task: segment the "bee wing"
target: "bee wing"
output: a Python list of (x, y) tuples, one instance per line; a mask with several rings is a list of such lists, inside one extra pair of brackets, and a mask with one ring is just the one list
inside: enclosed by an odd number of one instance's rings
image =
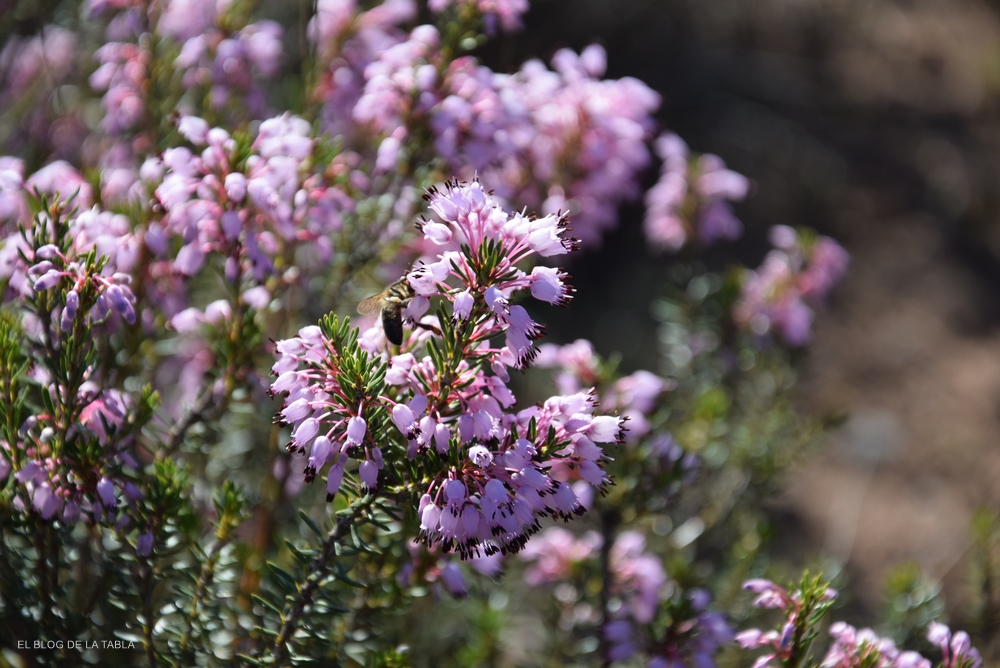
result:
[(382, 309), (382, 304), (384, 297), (384, 293), (380, 293), (369, 297), (360, 302), (357, 309), (360, 314), (368, 316), (374, 316), (379, 314)]

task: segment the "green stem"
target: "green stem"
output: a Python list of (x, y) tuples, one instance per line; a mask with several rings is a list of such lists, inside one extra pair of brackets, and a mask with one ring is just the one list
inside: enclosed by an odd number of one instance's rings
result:
[(200, 572), (195, 594), (192, 600), (189, 612), (186, 621), (187, 627), (180, 641), (180, 653), (184, 665), (193, 665), (194, 659), (194, 652), (190, 645), (195, 623), (198, 618), (202, 601), (204, 600), (209, 586), (214, 578), (216, 561), (222, 549), (229, 542), (228, 538), (217, 541), (208, 554)]
[(46, 544), (46, 527), (39, 517), (34, 517), (35, 523), (36, 580), (39, 591), (39, 602), (42, 608), (42, 617), (41, 624), (43, 635), (46, 639), (52, 639), (52, 610), (50, 585), (51, 579), (48, 572)]
[(299, 587), (290, 611), (284, 617), (282, 626), (274, 643), (273, 657), (275, 666), (289, 666), (289, 643), (296, 632), (306, 610), (311, 605), (321, 582), (325, 578), (336, 555), (336, 546), (350, 530), (354, 522), (374, 501), (374, 496), (367, 496), (365, 500), (353, 506), (348, 513), (340, 516), (323, 544), (321, 552), (310, 565), (309, 574), (304, 583)]
[(139, 576), (142, 588), (143, 620), (142, 626), (143, 634), (143, 644), (150, 668), (157, 668), (157, 661), (155, 647), (153, 641), (154, 618), (153, 595), (153, 575), (152, 568), (148, 561), (142, 560)]

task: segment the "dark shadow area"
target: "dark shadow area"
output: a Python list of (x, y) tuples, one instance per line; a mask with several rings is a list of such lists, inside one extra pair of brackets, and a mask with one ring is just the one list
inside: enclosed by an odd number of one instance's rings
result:
[[(818, 320), (815, 341), (805, 367), (800, 402), (804, 409), (819, 415), (846, 409), (852, 418), (831, 436), (826, 450), (796, 473), (775, 516), (782, 552), (793, 560), (843, 549), (860, 613), (876, 611), (885, 574), (904, 559), (914, 559), (932, 577), (944, 579), (950, 609), (960, 618), (967, 585), (970, 517), (975, 508), (1000, 501), (1000, 458), (995, 443), (1000, 421), (1000, 202), (995, 185), (1000, 181), (1000, 7), (976, 0), (912, 0), (891, 2), (689, 1), (612, 3), (599, 0), (535, 2), (522, 33), (500, 39), (484, 57), (507, 72), (526, 56), (601, 42), (609, 53), (608, 76), (640, 78), (664, 96), (660, 120), (683, 137), (695, 151), (715, 153), (755, 182), (754, 194), (736, 209), (747, 230), (743, 240), (710, 253), (707, 262), (718, 269), (737, 259), (754, 267), (767, 251), (766, 230), (773, 224), (813, 227), (840, 240), (853, 256), (850, 275)], [(546, 312), (551, 342), (590, 338), (602, 354), (620, 350), (626, 370), (655, 364), (656, 330), (646, 306), (669, 270), (672, 257), (633, 251), (642, 244), (640, 208), (626, 207), (622, 226), (570, 268), (580, 294), (570, 317)], [(841, 509), (858, 504), (854, 519), (846, 520)]]

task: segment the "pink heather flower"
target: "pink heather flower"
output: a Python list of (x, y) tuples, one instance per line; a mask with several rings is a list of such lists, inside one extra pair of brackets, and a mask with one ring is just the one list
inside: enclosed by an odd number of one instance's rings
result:
[(494, 314), (502, 318), (506, 317), (509, 303), (501, 290), (495, 286), (490, 286), (486, 291), (484, 295), (485, 300), (488, 307)]
[(136, 552), (139, 557), (148, 557), (152, 552), (154, 541), (154, 535), (148, 532), (144, 532), (138, 537), (136, 545)]
[(753, 603), (754, 607), (783, 609), (791, 604), (791, 600), (788, 591), (768, 580), (762, 579), (751, 579), (743, 583), (743, 589), (750, 591), (759, 595)]
[(347, 456), (342, 453), (328, 471), (327, 496), (327, 501), (330, 502), (338, 492), (341, 485), (344, 473), (344, 466), (347, 461)]
[[(429, 208), (443, 219), (441, 223), (422, 222), (421, 229), (438, 239), (443, 239), (436, 225), (446, 225), (451, 231), (451, 236), (443, 246), (439, 261), (420, 265), (407, 276), (416, 293), (426, 296), (442, 294), (440, 286), (450, 277), (467, 282), (468, 287), (455, 293), (483, 294), (483, 302), (497, 329), (506, 329), (507, 347), (521, 366), (538, 354), (532, 342), (542, 334), (542, 328), (531, 320), (523, 306), (510, 306), (509, 295), (514, 291), (529, 288), (536, 279), (525, 276), (514, 267), (515, 263), (534, 253), (542, 256), (565, 252), (575, 247), (575, 241), (561, 236), (567, 221), (551, 216), (541, 219), (531, 219), (505, 213), (477, 182), (465, 183), (452, 182), (446, 185), (445, 191), (431, 189), (426, 197)], [(513, 273), (513, 277), (483, 285), (469, 282), (481, 260), (478, 256), (479, 249), (487, 242), (498, 243), (505, 252), (500, 255), (500, 265), (491, 270), (498, 277)], [(454, 317), (465, 320), (465, 309), (472, 309), (467, 298), (449, 296), (461, 309)], [(466, 257), (462, 251), (464, 245), (475, 250), (475, 256)]]
[(660, 179), (646, 194), (645, 203), (647, 211), (644, 223), (647, 239), (655, 246), (665, 250), (674, 251), (679, 250), (688, 241), (689, 233), (682, 211), (687, 196), (688, 184), (688, 146), (675, 134), (666, 134), (659, 136), (654, 145), (657, 156), (663, 161)]
[(56, 513), (62, 509), (62, 501), (57, 497), (48, 481), (43, 481), (40, 485), (34, 486), (31, 491), (33, 507), (42, 515), (43, 519), (51, 519)]
[(359, 416), (355, 416), (349, 419), (346, 432), (347, 436), (347, 444), (352, 444), (357, 445), (362, 443), (365, 435), (367, 426), (365, 420)]
[(326, 435), (321, 435), (316, 437), (312, 444), (308, 466), (314, 470), (321, 468), (329, 459), (333, 446), (331, 441)]
[(531, 293), (536, 299), (561, 306), (568, 306), (575, 290), (566, 284), (567, 275), (554, 268), (539, 266), (533, 269), (531, 273), (532, 280)]
[(538, 534), (519, 554), (520, 558), (532, 564), (524, 573), (525, 582), (530, 586), (536, 587), (542, 584), (558, 582), (569, 577), (575, 565), (593, 557), (602, 543), (601, 535), (590, 530), (578, 538), (567, 530), (560, 527), (549, 527)]
[(772, 231), (772, 241), (780, 248), (770, 252), (760, 268), (745, 275), (740, 299), (734, 307), (733, 316), (737, 322), (759, 336), (765, 336), (775, 330), (789, 345), (803, 346), (810, 339), (813, 314), (810, 304), (815, 304), (825, 296), (845, 273), (848, 261), (847, 253), (832, 239), (820, 237), (808, 247), (804, 247), (798, 234), (791, 228), (779, 226)]
[(972, 647), (970, 638), (965, 631), (952, 632), (946, 625), (933, 621), (928, 628), (927, 638), (933, 644), (939, 648), (942, 654), (941, 668), (979, 668), (982, 664), (982, 658), (979, 652)]
[(441, 570), (441, 579), (446, 588), (452, 596), (459, 599), (466, 597), (468, 593), (468, 589), (460, 570), (454, 562), (449, 561)]
[(154, 194), (167, 214), (152, 240), (164, 255), (171, 237), (180, 238), (181, 247), (172, 260), (173, 268), (185, 275), (193, 275), (214, 258), (224, 259), (227, 280), (262, 284), (275, 270), (275, 259), (298, 248), (307, 249), (312, 260), (296, 264), (304, 271), (321, 271), (332, 248), (331, 235), (342, 227), (341, 213), (354, 205), (340, 189), (325, 186), (311, 171), (313, 143), (311, 126), (302, 119), (286, 115), (261, 121), (249, 156), (238, 165), (229, 164), (236, 142), (221, 128), (209, 128), (205, 134), (206, 145), (197, 156), (184, 147), (165, 150), (162, 163), (167, 169)]
[[(298, 337), (278, 342), (272, 392), (287, 393), (280, 417), (292, 427), (289, 451), (302, 451), (320, 437), (340, 444), (340, 459), (327, 471), (329, 497), (338, 493), (348, 460), (358, 461), (357, 476), (366, 491), (376, 489), (383, 466), (402, 476), (415, 475), (424, 492), (419, 509), (421, 524), (419, 539), (427, 548), (458, 553), (463, 559), (519, 552), (546, 516), (566, 520), (585, 512), (576, 488), (602, 487), (609, 482), (601, 467), (604, 456), (597, 443), (622, 439), (622, 419), (594, 414), (597, 399), (587, 392), (553, 398), (515, 413), (516, 398), (507, 386), (507, 366), (524, 367), (535, 355), (533, 340), (542, 335), (542, 326), (532, 320), (527, 309), (510, 301), (520, 291), (530, 292), (534, 279), (516, 267), (521, 260), (574, 247), (564, 236), (564, 218), (533, 219), (505, 212), (479, 184), (451, 182), (443, 191), (432, 189), (427, 196), (429, 208), (440, 217), (440, 222), (425, 222), (421, 229), (444, 243), (404, 278), (425, 304), (408, 315), (423, 326), (402, 341), (402, 353), (385, 362), (385, 357), (367, 357), (386, 378), (388, 394), (347, 400), (357, 392), (354, 379), (349, 394), (340, 385), (344, 371), (338, 358), (343, 352), (314, 327), (301, 330)], [(453, 309), (452, 326), (433, 317), (419, 315), (434, 298)], [(305, 473), (309, 480), (323, 465), (318, 456)], [(443, 346), (460, 352), (456, 355), (440, 355)], [(494, 347), (503, 333), (506, 346)]]
[(742, 201), (749, 192), (749, 179), (731, 170), (726, 169), (722, 160), (716, 156), (707, 154), (699, 158), (697, 166), (697, 176), (694, 182), (694, 191), (699, 199), (698, 239), (702, 244), (709, 245), (719, 239), (734, 240), (742, 234), (742, 226), (732, 213), (726, 201)]
[(114, 486), (110, 479), (106, 477), (102, 477), (97, 485), (97, 491), (101, 501), (108, 510), (112, 510), (117, 507), (118, 503), (114, 491)]
[(772, 631), (764, 632), (758, 629), (749, 629), (736, 634), (734, 640), (741, 647), (745, 649), (756, 649), (773, 644), (778, 639), (778, 635), (777, 631)]
[(472, 294), (468, 291), (462, 291), (455, 296), (453, 303), (453, 317), (457, 320), (467, 320), (471, 313), (475, 300)]
[(931, 662), (914, 652), (900, 652), (891, 640), (879, 637), (870, 629), (857, 630), (853, 627), (842, 622), (836, 622), (830, 626), (829, 632), (835, 639), (823, 661), (822, 668), (851, 668), (858, 665), (899, 668), (930, 668)]
[[(656, 93), (635, 79), (602, 80), (606, 64), (604, 49), (593, 44), (579, 55), (564, 49), (553, 58), (551, 71), (538, 61), (529, 62), (515, 75), (496, 74), (466, 55), (449, 62), (442, 59), (437, 31), (432, 26), (420, 26), (406, 35), (395, 21), (414, 16), (413, 2), (384, 3), (365, 13), (353, 2), (330, 2), (327, 8), (321, 4), (309, 32), (328, 67), (316, 89), (324, 101), (324, 129), (353, 143), (377, 140), (376, 170), (387, 170), (414, 139), (403, 129), (428, 124), (434, 136), (434, 149), (455, 173), (469, 179), (477, 174), (498, 187), (498, 200), (518, 203), (559, 219), (565, 210), (573, 213), (575, 230), (588, 242), (597, 242), (604, 231), (616, 223), (619, 203), (639, 195), (637, 175), (651, 162), (647, 143), (656, 124), (652, 115), (661, 101)], [(487, 20), (511, 21), (526, 4), (523, 0), (459, 0), (458, 4), (477, 7)], [(425, 233), (429, 244), (447, 243), (447, 233), (433, 225)], [(561, 252), (556, 243), (543, 250), (541, 242), (536, 250), (543, 256)], [(404, 11), (389, 11), (389, 5), (404, 5)], [(538, 230), (537, 240), (549, 235), (546, 230)], [(438, 1), (431, 8), (455, 4)]]
[(117, 390), (107, 390), (94, 394), (90, 385), (86, 384), (81, 387), (82, 400), (87, 403), (81, 410), (79, 416), (79, 423), (96, 434), (101, 443), (106, 445), (110, 437), (106, 427), (114, 429), (120, 426), (125, 419), (127, 406), (125, 396)]
[(849, 262), (849, 255), (838, 243), (827, 237), (820, 237), (813, 245), (809, 253), (807, 267), (799, 276), (799, 289), (805, 298), (822, 298), (841, 280), (846, 273)]
[(555, 377), (556, 388), (563, 394), (572, 394), (583, 388), (596, 386), (600, 380), (598, 376), (599, 368), (599, 360), (592, 344), (588, 340), (580, 339), (571, 344), (560, 346), (549, 344), (543, 344), (540, 348), (535, 364), (540, 367), (560, 369)]
[(408, 434), (412, 433), (415, 423), (415, 419), (413, 413), (409, 407), (403, 404), (396, 404), (392, 410), (392, 419), (401, 432)]
[(637, 531), (627, 531), (620, 534), (611, 549), (610, 564), (616, 591), (626, 600), (632, 619), (641, 624), (647, 624), (653, 619), (661, 598), (661, 590), (667, 581), (666, 573), (659, 559), (655, 556), (645, 552), (645, 537)]
[(366, 460), (362, 462), (359, 468), (359, 477), (364, 488), (371, 490), (376, 487), (378, 475), (378, 468), (375, 462), (366, 459)]
[(646, 215), (644, 223), (647, 237), (654, 246), (673, 252), (695, 239), (703, 245), (709, 245), (720, 239), (734, 240), (742, 233), (742, 226), (732, 213), (728, 202), (744, 200), (749, 191), (749, 181), (743, 176), (726, 168), (722, 160), (714, 155), (701, 155), (692, 166), (687, 145), (678, 136), (667, 133), (658, 138), (655, 143), (655, 151), (662, 161), (661, 179), (646, 194)]
[(603, 406), (612, 406), (620, 409), (629, 408), (642, 413), (648, 413), (653, 409), (655, 402), (659, 395), (669, 388), (669, 384), (662, 378), (648, 371), (641, 370), (615, 381), (612, 392), (604, 399)]
[(312, 442), (319, 432), (320, 424), (315, 418), (309, 417), (299, 423), (292, 433), (292, 441), (298, 450), (302, 450)]
[(59, 281), (63, 277), (64, 273), (56, 269), (51, 269), (35, 280), (33, 287), (36, 292), (43, 292), (56, 286)]
[(221, 4), (210, 2), (201, 2), (197, 0), (173, 0), (165, 4), (156, 27), (163, 33), (182, 43), (193, 37), (210, 29), (216, 21)]
[(281, 59), (281, 26), (272, 21), (262, 21), (241, 26), (233, 24), (231, 16), (215, 7), (215, 3), (192, 3), (198, 8), (181, 11), (177, 9), (192, 4), (189, 0), (176, 0), (167, 6), (160, 19), (158, 26), (164, 35), (177, 41), (182, 46), (174, 64), (186, 87), (206, 87), (209, 105), (216, 109), (227, 107), (231, 110), (257, 119), (264, 110), (265, 102), (264, 85), (267, 79), (275, 75)]
[(12, 99), (21, 96), (40, 81), (45, 81), (49, 86), (61, 83), (72, 71), (77, 57), (77, 36), (71, 31), (48, 24), (39, 35), (29, 38), (12, 37), (0, 55), (0, 67), (5, 73), (4, 94)]
[(207, 134), (210, 127), (207, 121), (198, 117), (185, 115), (181, 117), (178, 123), (178, 130), (183, 137), (197, 146), (203, 146), (206, 142)]

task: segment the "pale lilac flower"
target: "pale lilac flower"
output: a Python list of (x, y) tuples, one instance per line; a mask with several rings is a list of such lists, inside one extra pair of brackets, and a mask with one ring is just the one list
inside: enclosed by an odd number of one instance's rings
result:
[(453, 307), (454, 318), (457, 320), (467, 320), (471, 313), (475, 300), (472, 294), (468, 291), (463, 291), (454, 296)]
[(566, 284), (567, 275), (554, 268), (539, 266), (533, 269), (531, 273), (532, 280), (531, 289), (532, 296), (539, 300), (567, 307), (575, 291), (572, 287)]
[(525, 571), (524, 577), (527, 584), (534, 587), (547, 583), (553, 583), (568, 578), (574, 566), (594, 556), (602, 543), (601, 535), (593, 531), (586, 532), (578, 538), (567, 530), (560, 527), (551, 527), (544, 530), (530, 542), (519, 555), (521, 559), (531, 562), (531, 566)]
[(720, 239), (735, 240), (742, 232), (742, 226), (732, 213), (729, 202), (742, 200), (748, 195), (750, 183), (746, 177), (726, 168), (722, 160), (714, 155), (702, 155), (692, 163), (687, 145), (676, 135), (667, 132), (655, 141), (655, 151), (662, 161), (661, 175), (657, 183), (647, 192), (645, 201), (647, 210), (644, 223), (647, 239), (658, 248), (673, 252), (696, 239), (700, 243), (707, 246)]
[(971, 644), (970, 638), (966, 632), (962, 631), (952, 632), (946, 625), (933, 621), (928, 628), (927, 637), (930, 642), (940, 649), (942, 656), (941, 668), (980, 668), (983, 662), (980, 654)]
[(151, 555), (154, 543), (154, 537), (152, 533), (144, 532), (138, 537), (136, 545), (136, 552), (139, 557), (147, 557)]
[(814, 314), (812, 306), (818, 303), (845, 274), (849, 257), (835, 241), (827, 237), (820, 237), (806, 247), (797, 233), (790, 228), (779, 226), (772, 233), (772, 240), (779, 248), (770, 252), (759, 269), (745, 273), (740, 299), (734, 307), (733, 314), (735, 321), (760, 337), (776, 331), (789, 345), (800, 346), (809, 341)]
[(64, 201), (75, 195), (72, 203), (81, 208), (89, 208), (93, 203), (93, 190), (91, 186), (75, 168), (65, 161), (57, 160), (40, 169), (27, 179), (24, 185), (25, 190), (30, 191), (36, 190), (41, 193), (53, 195), (59, 194)]
[(653, 555), (645, 552), (645, 538), (639, 531), (625, 531), (620, 534), (611, 549), (610, 566), (615, 582), (615, 590), (626, 600), (631, 616), (637, 623), (644, 624), (650, 622), (655, 614), (661, 598), (661, 589), (667, 582), (666, 573), (659, 559)]
[(356, 445), (361, 444), (366, 432), (366, 422), (361, 416), (353, 416), (348, 422), (346, 433), (347, 436), (346, 443)]
[(204, 119), (194, 116), (185, 115), (180, 118), (177, 127), (182, 136), (196, 146), (205, 146), (207, 134), (210, 128), (209, 124)]
[(108, 510), (112, 510), (117, 507), (118, 503), (115, 497), (114, 486), (110, 479), (103, 476), (97, 485), (97, 491), (101, 501)]

